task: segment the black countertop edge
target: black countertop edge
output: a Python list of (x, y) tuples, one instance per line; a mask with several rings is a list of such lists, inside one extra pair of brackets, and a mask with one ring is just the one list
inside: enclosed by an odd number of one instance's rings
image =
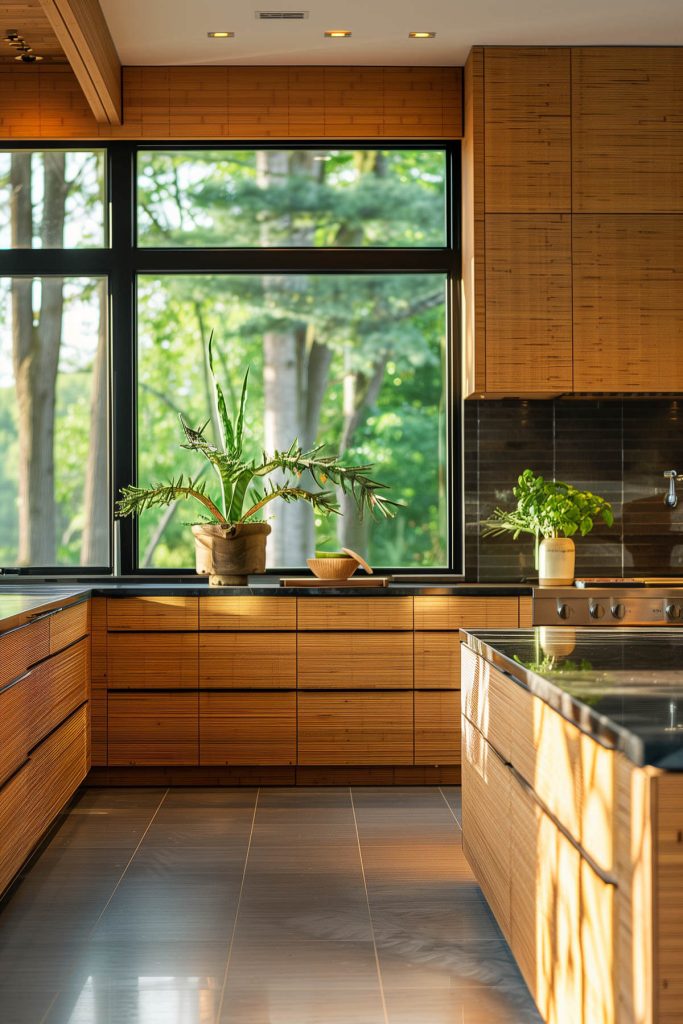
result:
[[(483, 630), (471, 630), (463, 628), (459, 631), (467, 647), (509, 676), (512, 684), (522, 686), (560, 714), (564, 718), (602, 745), (621, 752), (638, 767), (648, 767), (677, 772), (683, 771), (683, 746), (673, 753), (648, 749), (641, 738), (612, 720), (527, 667), (508, 657), (490, 643), (476, 634)], [(534, 634), (534, 628), (520, 629), (519, 633)]]

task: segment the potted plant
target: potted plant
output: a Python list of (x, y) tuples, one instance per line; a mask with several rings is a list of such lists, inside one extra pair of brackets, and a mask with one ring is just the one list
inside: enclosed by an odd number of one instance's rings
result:
[(485, 536), (495, 536), (511, 532), (515, 540), (523, 533), (534, 535), (536, 543), (536, 566), (539, 571), (540, 586), (570, 585), (574, 581), (575, 547), (572, 537), (578, 532), (585, 537), (592, 529), (597, 519), (601, 519), (607, 526), (612, 526), (614, 519), (611, 504), (604, 499), (588, 491), (580, 491), (570, 484), (559, 481), (550, 481), (526, 468), (513, 490), (518, 505), (510, 511), (497, 508), (483, 524)]
[[(371, 478), (372, 465), (345, 466), (337, 456), (323, 454), (323, 444), (304, 452), (295, 439), (287, 451), (263, 452), (259, 460), (245, 457), (243, 441), (249, 370), (245, 373), (236, 417), (229, 416), (221, 385), (215, 375), (211, 337), (208, 344), (208, 358), (217, 421), (220, 425), (220, 437), (212, 441), (206, 437), (208, 422), (194, 430), (181, 414), (179, 418), (185, 440), (181, 447), (194, 452), (209, 463), (218, 480), (219, 491), (215, 501), (199, 476), (186, 479), (182, 476), (147, 488), (132, 485), (123, 488), (116, 508), (121, 516), (138, 515), (150, 508), (164, 506), (183, 499), (191, 499), (202, 507), (201, 520), (191, 526), (195, 541), (196, 569), (199, 574), (208, 574), (211, 585), (246, 585), (248, 574), (265, 572), (266, 541), (271, 528), (264, 518), (264, 511), (270, 503), (279, 498), (286, 502), (307, 501), (318, 514), (340, 514), (334, 491), (325, 488), (330, 483), (354, 497), (361, 518), (365, 513), (391, 518), (399, 504), (382, 495), (387, 486)], [(304, 473), (308, 473), (318, 490), (302, 488), (299, 481)], [(268, 479), (277, 471), (279, 480)]]

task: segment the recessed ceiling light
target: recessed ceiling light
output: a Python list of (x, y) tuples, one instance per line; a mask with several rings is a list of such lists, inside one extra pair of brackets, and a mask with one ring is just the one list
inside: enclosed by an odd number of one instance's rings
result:
[(436, 32), (430, 31), (410, 31), (409, 34), (409, 38), (418, 39), (427, 39), (436, 37)]
[(206, 33), (209, 38), (221, 39), (226, 38), (234, 38), (235, 33), (231, 31), (213, 31)]
[(324, 33), (325, 37), (330, 38), (346, 38), (351, 37), (352, 33), (350, 30), (333, 29), (335, 30), (326, 30)]

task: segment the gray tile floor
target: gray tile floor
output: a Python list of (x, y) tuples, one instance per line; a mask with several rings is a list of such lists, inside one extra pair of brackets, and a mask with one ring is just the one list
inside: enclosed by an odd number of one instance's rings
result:
[(461, 851), (459, 788), (231, 789), (90, 789), (82, 794), (0, 913), (0, 1019), (3, 1024), (537, 1024), (539, 1017)]

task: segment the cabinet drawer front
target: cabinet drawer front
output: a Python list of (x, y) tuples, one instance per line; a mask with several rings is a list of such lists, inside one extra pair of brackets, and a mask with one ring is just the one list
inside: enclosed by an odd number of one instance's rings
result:
[(36, 839), (48, 828), (86, 776), (89, 768), (89, 708), (85, 705), (78, 710), (56, 730), (31, 754), (30, 797), (30, 807), (35, 816)]
[(107, 646), (107, 687), (115, 689), (149, 689), (196, 688), (198, 684), (198, 638), (196, 633), (185, 633), (157, 634), (141, 633), (109, 634)]
[(54, 654), (75, 641), (89, 634), (89, 602), (85, 601), (68, 608), (49, 617), (50, 639), (50, 653)]
[(475, 725), (504, 761), (510, 762), (513, 725), (521, 718), (526, 723), (532, 718), (530, 707), (531, 695), (483, 659), (475, 654), (463, 644), (461, 665), (462, 711), (466, 718)]
[(461, 761), (461, 732), (460, 695), (458, 691), (415, 692), (415, 764), (426, 765), (459, 765)]
[(201, 766), (224, 765), (293, 765), (296, 761), (296, 693), (201, 693), (200, 698), (200, 762)]
[(155, 596), (155, 597), (107, 598), (107, 625), (109, 630), (122, 631), (196, 631), (198, 627), (198, 598), (190, 597)]
[(0, 843), (0, 894), (2, 894), (21, 866), (38, 838), (34, 816), (29, 810), (29, 787), (30, 765), (26, 765), (12, 777), (0, 790), (0, 835), (3, 839)]
[(298, 630), (413, 630), (413, 597), (385, 597), (363, 598), (359, 597), (339, 598), (312, 597), (298, 599)]
[(50, 645), (49, 622), (47, 618), (43, 618), (37, 621), (10, 631), (0, 637), (0, 687), (24, 674), (30, 666), (48, 656), (50, 652)]
[(302, 633), (298, 639), (298, 684), (300, 689), (408, 689), (413, 687), (413, 638), (411, 633), (342, 633)]
[(415, 688), (456, 690), (460, 688), (460, 675), (461, 647), (459, 635), (451, 632), (416, 632), (414, 639), (414, 682)]
[(299, 693), (298, 702), (298, 764), (303, 765), (398, 765), (413, 763), (413, 701), (411, 693), (364, 693), (346, 692), (312, 693)]
[(278, 633), (266, 635), (259, 633), (204, 633), (199, 636), (199, 679), (201, 688), (274, 689), (296, 689), (296, 634)]
[(519, 605), (517, 597), (490, 597), (424, 596), (416, 596), (415, 600), (415, 630), (457, 630), (461, 628), (479, 628), (518, 627)]
[(88, 699), (89, 689), (89, 640), (87, 637), (41, 664), (27, 678), (31, 707), (31, 746), (37, 744), (53, 729), (68, 717), (71, 713)]
[(112, 766), (133, 765), (198, 765), (198, 693), (159, 692), (127, 694), (111, 693), (108, 699), (108, 764)]
[(199, 597), (199, 629), (206, 630), (253, 631), (265, 630), (296, 630), (297, 620), (296, 598), (292, 597), (246, 596), (213, 597)]
[[(32, 745), (31, 738), (31, 727), (30, 674), (0, 692), (0, 786), (27, 759), (29, 750)], [(3, 840), (7, 833), (0, 832)]]

